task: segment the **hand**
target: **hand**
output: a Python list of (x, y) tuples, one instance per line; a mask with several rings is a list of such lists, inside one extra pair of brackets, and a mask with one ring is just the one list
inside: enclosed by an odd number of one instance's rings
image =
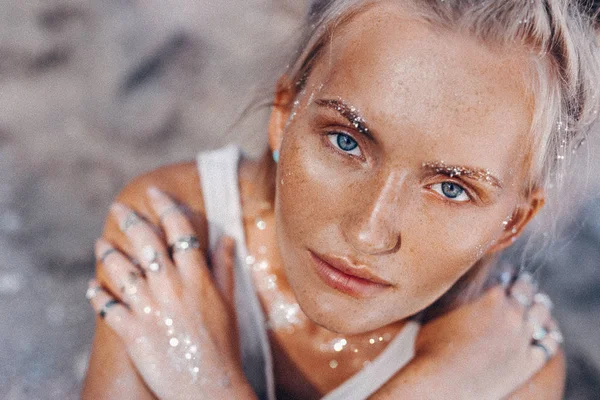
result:
[[(116, 204), (110, 209), (133, 248), (132, 256), (140, 263), (135, 263), (104, 240), (99, 240), (96, 247), (96, 256), (105, 266), (109, 281), (106, 288), (100, 288), (96, 282), (91, 282), (88, 294), (94, 308), (114, 332), (122, 338), (130, 358), (148, 387), (161, 399), (188, 399), (255, 398), (254, 394), (244, 377), (240, 365), (235, 334), (235, 322), (228, 302), (219, 291), (207, 266), (203, 255), (194, 239), (192, 226), (172, 200), (162, 193), (151, 189), (149, 193), (154, 212), (161, 217), (161, 225), (168, 243), (187, 243), (189, 248), (174, 247), (172, 257), (164, 241), (155, 228), (136, 215), (133, 211), (120, 204)], [(232, 264), (233, 242), (222, 242), (212, 268), (219, 270), (221, 264)], [(120, 302), (110, 293), (108, 287), (120, 288)]]
[[(421, 362), (420, 368), (432, 375), (437, 375), (438, 382), (444, 382), (443, 387), (455, 398), (499, 399), (507, 396), (533, 377), (557, 351), (562, 339), (556, 324), (551, 318), (550, 311), (551, 305), (546, 295), (535, 294), (536, 287), (526, 275), (519, 279), (508, 289), (499, 285), (489, 290), (480, 298), (474, 302), (460, 307), (424, 325), (417, 340), (417, 356), (415, 360)], [(425, 359), (426, 366), (422, 367)]]

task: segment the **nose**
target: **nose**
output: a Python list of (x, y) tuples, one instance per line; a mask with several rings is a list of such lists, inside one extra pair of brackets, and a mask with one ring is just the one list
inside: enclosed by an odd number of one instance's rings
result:
[(364, 201), (358, 202), (356, 207), (347, 215), (342, 224), (342, 230), (346, 240), (358, 252), (371, 255), (381, 255), (396, 252), (400, 249), (401, 241), (399, 218), (401, 207), (399, 195), (405, 179), (405, 175), (398, 173), (389, 173), (383, 180), (383, 184), (375, 185), (374, 191), (366, 190), (364, 194)]

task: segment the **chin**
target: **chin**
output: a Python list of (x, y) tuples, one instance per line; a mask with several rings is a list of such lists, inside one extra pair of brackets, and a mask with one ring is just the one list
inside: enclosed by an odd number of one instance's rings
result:
[[(299, 306), (307, 317), (317, 325), (335, 333), (351, 335), (369, 332), (401, 320), (403, 317), (394, 318), (386, 317), (385, 311), (380, 309), (375, 313), (370, 302), (358, 302), (354, 299), (350, 298), (346, 295), (324, 291), (315, 293), (315, 291), (306, 292), (299, 290), (296, 296)], [(379, 299), (372, 299), (374, 304), (382, 304), (383, 300)]]

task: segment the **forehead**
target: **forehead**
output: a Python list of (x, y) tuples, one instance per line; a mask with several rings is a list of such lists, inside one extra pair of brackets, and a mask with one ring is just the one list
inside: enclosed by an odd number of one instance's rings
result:
[(523, 149), (530, 127), (533, 111), (531, 96), (525, 82), (531, 64), (525, 49), (491, 49), (465, 34), (439, 31), (397, 6), (387, 4), (374, 7), (358, 15), (334, 33), (328, 49), (324, 52), (313, 74), (323, 85), (321, 96), (339, 96), (361, 110), (376, 129), (381, 140), (391, 150), (398, 144), (405, 150), (407, 145), (412, 144), (421, 151), (416, 155), (423, 158), (451, 160), (458, 163), (475, 163), (479, 166), (501, 171), (520, 163), (525, 156)]

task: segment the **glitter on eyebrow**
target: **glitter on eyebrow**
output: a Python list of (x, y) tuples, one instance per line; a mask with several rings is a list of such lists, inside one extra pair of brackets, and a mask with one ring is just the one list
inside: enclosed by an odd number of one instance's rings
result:
[(456, 177), (465, 176), (465, 177), (485, 182), (497, 187), (502, 188), (501, 181), (493, 175), (489, 169), (474, 169), (466, 167), (448, 165), (443, 161), (437, 162), (423, 163), (422, 167), (431, 169), (439, 173), (443, 173), (452, 177)]
[(373, 137), (369, 129), (366, 125), (366, 121), (363, 117), (359, 115), (358, 111), (355, 107), (346, 105), (343, 101), (339, 100), (329, 99), (321, 99), (316, 101), (318, 105), (334, 109), (350, 122), (360, 133), (368, 137), (373, 140)]

